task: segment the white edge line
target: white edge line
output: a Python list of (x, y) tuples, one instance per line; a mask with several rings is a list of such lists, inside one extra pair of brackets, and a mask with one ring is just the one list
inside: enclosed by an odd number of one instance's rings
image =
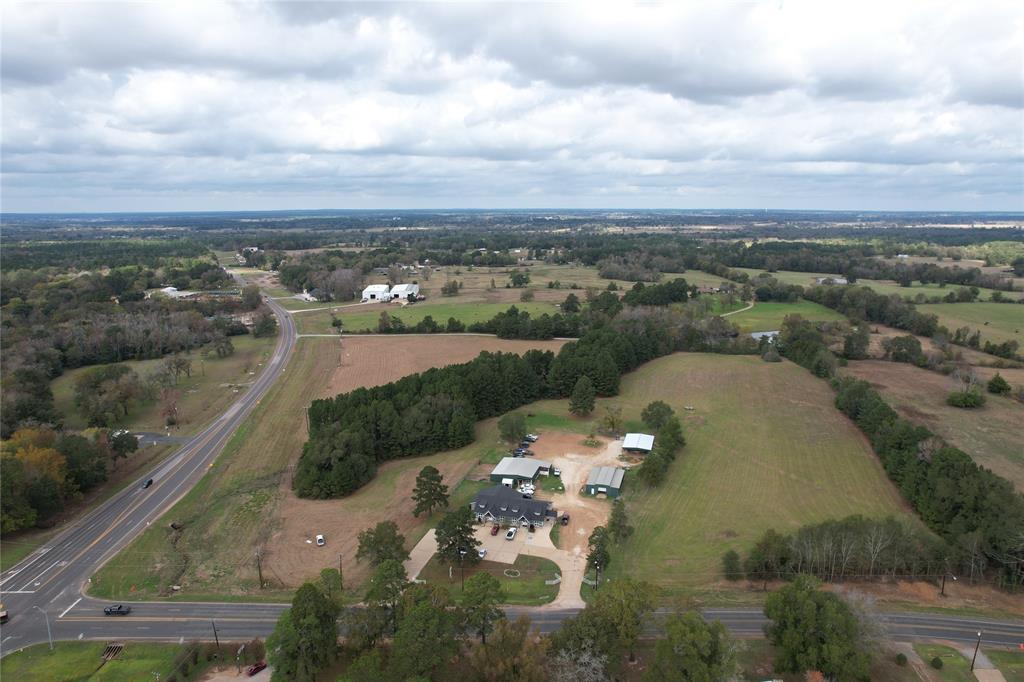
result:
[(58, 619), (62, 618), (82, 600), (82, 596), (74, 602), (58, 616)]

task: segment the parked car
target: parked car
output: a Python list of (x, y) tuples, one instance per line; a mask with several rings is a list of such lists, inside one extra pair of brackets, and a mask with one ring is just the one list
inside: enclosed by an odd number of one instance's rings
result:
[(560, 477), (561, 475), (561, 470), (558, 468), (553, 468), (552, 473), (555, 477)]
[(478, 549), (477, 553), (480, 559), (484, 559), (487, 553), (487, 549)]
[(569, 524), (570, 518), (569, 514), (564, 514), (561, 518), (561, 524), (562, 526), (566, 526)]
[(0, 624), (8, 622), (9, 618), (9, 614), (7, 610), (0, 610)]
[(532, 499), (533, 497), (533, 493), (531, 492), (523, 492), (521, 496), (525, 499)]
[(152, 478), (148, 478), (144, 483), (143, 482), (142, 489), (146, 489), (152, 486), (154, 482)]
[(500, 525), (496, 523), (492, 526), (490, 534), (493, 536), (497, 535), (500, 529)]
[(247, 676), (251, 677), (255, 675), (268, 667), (266, 661), (260, 661), (252, 665), (247, 668)]
[(104, 608), (104, 614), (108, 616), (116, 615), (118, 616), (122, 616), (130, 614), (132, 609), (128, 606), (118, 604), (110, 606)]
[(318, 534), (315, 538), (315, 544), (318, 546), (325, 546), (326, 543), (324, 535), (320, 534)]
[(513, 527), (506, 532), (505, 536), (506, 540), (512, 541), (516, 536), (517, 528)]
[(533, 442), (528, 440), (524, 440), (519, 443), (519, 447), (525, 449), (529, 448), (529, 447), (532, 443)]
[(525, 436), (525, 440), (531, 442), (536, 442), (539, 438), (539, 436), (535, 434), (528, 434)]

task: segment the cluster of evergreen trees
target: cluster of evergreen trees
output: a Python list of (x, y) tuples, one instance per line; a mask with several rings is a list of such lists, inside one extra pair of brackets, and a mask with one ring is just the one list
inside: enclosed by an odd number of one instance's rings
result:
[[(961, 552), (973, 572), (983, 572), (986, 565), (998, 567), (1001, 582), (1007, 585), (1024, 585), (1024, 539), (1018, 530), (1024, 526), (1024, 496), (1016, 492), (1009, 481), (975, 464), (967, 454), (946, 444), (927, 429), (902, 419), (867, 382), (848, 378), (833, 379), (832, 384), (837, 393), (836, 406), (854, 421), (870, 440), (888, 475), (928, 526)], [(784, 324), (778, 348), (785, 356), (826, 379), (834, 373), (835, 361), (814, 325), (797, 317), (789, 317)]]
[(470, 362), (422, 372), (385, 385), (314, 401), (309, 409), (310, 439), (305, 445), (292, 485), (301, 497), (326, 498), (349, 494), (374, 477), (377, 463), (402, 456), (420, 455), (461, 447), (473, 441), (475, 421), (499, 415), (538, 399), (567, 397), (583, 375), (588, 377), (599, 395), (609, 396), (618, 393), (620, 376), (643, 363), (675, 350), (666, 333), (648, 322), (646, 333), (624, 334), (607, 326), (587, 333), (579, 341), (567, 343), (556, 356), (549, 351), (532, 350), (522, 355), (485, 352)]

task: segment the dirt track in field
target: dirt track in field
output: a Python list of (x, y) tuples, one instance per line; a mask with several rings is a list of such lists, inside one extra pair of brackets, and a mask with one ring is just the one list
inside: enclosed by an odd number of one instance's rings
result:
[[(285, 476), (281, 488), (274, 534), (266, 546), (265, 570), (268, 578), (290, 588), (314, 577), (324, 568), (338, 566), (340, 555), (347, 588), (361, 583), (369, 573), (369, 567), (355, 563), (358, 532), (385, 520), (393, 520), (412, 546), (419, 537), (413, 533), (422, 528), (424, 520), (413, 517), (410, 496), (417, 472), (427, 464), (437, 467), (452, 490), (477, 462), (459, 450), (459, 454), (448, 453), (388, 462), (380, 466), (375, 479), (351, 496), (335, 500), (308, 500), (296, 498), (290, 488), (291, 476)], [(469, 361), (482, 351), (523, 353), (534, 348), (557, 351), (564, 342), (503, 340), (491, 337), (433, 335), (425, 337), (345, 337), (337, 347), (340, 360), (322, 394), (310, 398), (331, 396), (358, 388), (379, 385), (431, 368)], [(317, 547), (311, 542), (318, 533), (328, 538), (326, 547)]]

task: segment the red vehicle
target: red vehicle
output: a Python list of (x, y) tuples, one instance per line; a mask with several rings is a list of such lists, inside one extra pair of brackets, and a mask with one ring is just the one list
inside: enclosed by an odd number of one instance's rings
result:
[(255, 675), (268, 667), (266, 661), (261, 661), (250, 666), (247, 670), (247, 675), (251, 677)]
[(494, 524), (491, 529), (490, 534), (495, 537), (498, 533), (500, 529), (500, 525), (498, 524)]

